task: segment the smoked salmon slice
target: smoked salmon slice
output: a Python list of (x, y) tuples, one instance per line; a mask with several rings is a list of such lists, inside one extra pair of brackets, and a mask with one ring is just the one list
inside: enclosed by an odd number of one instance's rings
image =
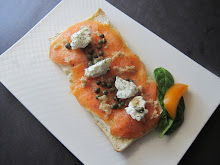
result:
[[(71, 84), (71, 92), (85, 109), (91, 113), (96, 123), (107, 136), (111, 142), (116, 151), (122, 151), (135, 140), (143, 136), (154, 128), (160, 120), (160, 112), (158, 108), (158, 102), (156, 98), (157, 94), (157, 86), (156, 82), (148, 78), (145, 66), (138, 56), (133, 53), (128, 47), (119, 33), (111, 24), (105, 14), (101, 9), (99, 9), (93, 16), (86, 20), (69, 27), (59, 35), (57, 39), (51, 43), (49, 55), (50, 59), (64, 68), (68, 68), (68, 73)], [(117, 76), (123, 79), (128, 79), (136, 85), (138, 89), (136, 96), (142, 96), (146, 102), (145, 107), (148, 111), (142, 120), (138, 121), (134, 119), (127, 113), (125, 108), (128, 106), (133, 97), (131, 98), (123, 99), (124, 106), (113, 109), (112, 105), (116, 102), (120, 103), (120, 99), (116, 98), (117, 91), (113, 84), (114, 90), (109, 90), (108, 86), (102, 84), (98, 84), (98, 81), (108, 83)], [(85, 76), (85, 69), (89, 67), (89, 62), (92, 60), (87, 57), (90, 48), (93, 49), (93, 54), (95, 54), (102, 60), (109, 58), (111, 58), (110, 70), (105, 74), (101, 76), (93, 78)], [(66, 43), (71, 43), (71, 35), (77, 32), (85, 26), (90, 28), (92, 40), (88, 49), (88, 45), (85, 49), (76, 48), (78, 49), (67, 49)], [(100, 34), (103, 34), (106, 41), (99, 50), (98, 46), (101, 39)], [(100, 88), (100, 92), (94, 93), (95, 88)], [(102, 51), (103, 55), (99, 55), (100, 50)], [(101, 93), (108, 91), (106, 95)], [(105, 111), (100, 107), (106, 107)], [(102, 95), (97, 97), (97, 93)]]

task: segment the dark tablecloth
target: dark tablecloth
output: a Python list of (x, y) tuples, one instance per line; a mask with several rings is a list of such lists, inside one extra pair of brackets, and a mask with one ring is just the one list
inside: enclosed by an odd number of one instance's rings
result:
[[(137, 1), (131, 0), (107, 0), (112, 4), (125, 13), (168, 42), (182, 52), (206, 68), (218, 76), (220, 75), (220, 39), (220, 7), (219, 0), (141, 0)], [(81, 164), (52, 134), (48, 132), (22, 104), (0, 83), (0, 164), (51, 164), (55, 165), (66, 164)], [(31, 1), (27, 0), (0, 0), (0, 55), (18, 40), (28, 31), (56, 5), (61, 0), (35, 0)], [(219, 132), (220, 120), (217, 118), (220, 117), (219, 106), (194, 142), (178, 164), (220, 164), (220, 157), (219, 153), (220, 143), (220, 130)]]

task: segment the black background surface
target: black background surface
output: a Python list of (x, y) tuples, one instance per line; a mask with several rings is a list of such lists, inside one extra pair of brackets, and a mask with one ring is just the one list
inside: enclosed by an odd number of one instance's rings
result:
[[(218, 76), (220, 76), (220, 43), (219, 39), (220, 35), (220, 7), (219, 0), (141, 0), (137, 1), (131, 0), (107, 0), (113, 5), (159, 36), (166, 41), (191, 58)], [(38, 122), (35, 117), (0, 83), (0, 164), (52, 164), (56, 165), (65, 164), (81, 164), (61, 143)], [(57, 4), (61, 0), (35, 0), (31, 1), (27, 0), (0, 0), (0, 54), (4, 52), (27, 32)], [(220, 124), (220, 110), (219, 106), (179, 163), (180, 164), (220, 164), (220, 157), (219, 153), (220, 143), (220, 132), (219, 128)]]

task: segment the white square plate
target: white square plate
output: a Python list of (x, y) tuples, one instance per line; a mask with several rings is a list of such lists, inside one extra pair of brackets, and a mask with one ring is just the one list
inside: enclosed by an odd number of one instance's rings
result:
[[(173, 47), (151, 32), (108, 3), (102, 0), (65, 0), (56, 7), (29, 32), (20, 40), (0, 57), (0, 80), (35, 117), (62, 143), (76, 156), (85, 164), (147, 164), (177, 164), (186, 151), (216, 108), (220, 101), (219, 88), (220, 90), (220, 79), (208, 71)], [(72, 95), (68, 94), (69, 90), (69, 84), (66, 77), (59, 68), (52, 62), (48, 59), (50, 43), (48, 39), (69, 26), (82, 21), (93, 14), (99, 7), (104, 10), (112, 23), (118, 29), (132, 51), (138, 55), (145, 64), (148, 72), (151, 77), (154, 69), (161, 66), (169, 70), (173, 75), (176, 82), (188, 84), (189, 90), (185, 96), (185, 102), (186, 106), (185, 115), (185, 120), (180, 129), (170, 136), (166, 136), (162, 138), (158, 138), (160, 132), (154, 131), (137, 141), (122, 153), (118, 153), (114, 151), (109, 141), (94, 123), (88, 113), (83, 109)]]

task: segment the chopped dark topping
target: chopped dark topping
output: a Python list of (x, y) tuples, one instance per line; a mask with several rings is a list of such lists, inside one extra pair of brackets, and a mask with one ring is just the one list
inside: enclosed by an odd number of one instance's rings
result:
[(122, 99), (118, 99), (118, 102), (121, 103), (122, 101)]
[(94, 50), (93, 49), (89, 49), (88, 52), (88, 54), (92, 55), (94, 52)]
[(118, 101), (118, 100), (117, 96), (115, 96), (112, 98), (116, 101)]
[(100, 57), (93, 59), (93, 63), (96, 64), (98, 62), (102, 60), (102, 58)]
[(122, 107), (122, 105), (120, 104), (118, 104), (118, 108), (121, 109)]
[(88, 63), (88, 66), (92, 66), (93, 64), (92, 60), (91, 62), (90, 60)]
[(101, 49), (102, 47), (103, 46), (99, 45), (98, 44), (97, 49)]
[(66, 42), (65, 46), (67, 49), (71, 49), (70, 43), (68, 42)]
[(97, 85), (100, 85), (101, 83), (101, 81), (99, 80), (97, 80)]
[(105, 81), (103, 81), (102, 83), (101, 81), (101, 86), (104, 87), (108, 86), (107, 85)]
[(144, 112), (144, 108), (143, 107), (140, 107), (136, 108), (136, 111), (140, 113), (143, 113)]
[(125, 105), (125, 102), (122, 101), (120, 104), (123, 106)]
[(104, 34), (100, 34), (100, 37), (104, 38)]
[(103, 39), (103, 44), (106, 44), (107, 42), (107, 41), (104, 37)]
[(111, 88), (113, 86), (112, 83), (108, 83), (107, 86), (109, 88)]
[(117, 103), (113, 103), (111, 106), (112, 109), (117, 109), (118, 105)]
[(110, 89), (110, 91), (111, 93), (115, 92), (115, 88), (114, 87)]
[(102, 50), (99, 51), (99, 56), (103, 56), (104, 54)]
[(88, 60), (92, 60), (92, 56), (88, 54), (87, 57)]
[(103, 43), (102, 39), (101, 41), (100, 39), (98, 42), (99, 45), (102, 45)]
[(96, 95), (96, 99), (97, 99), (102, 95)]
[(85, 52), (85, 48), (81, 48), (81, 51), (84, 52)]
[(116, 76), (113, 76), (112, 80), (113, 78), (114, 82), (116, 80)]
[(107, 95), (108, 93), (107, 89), (106, 91), (105, 89), (103, 92), (104, 95)]
[(100, 88), (96, 88), (95, 90), (95, 94), (96, 92), (97, 94), (100, 92)]
[(88, 48), (92, 48), (92, 44), (90, 42), (87, 46)]
[(98, 58), (98, 55), (97, 54), (93, 54), (93, 58)]
[(110, 82), (112, 84), (114, 84), (115, 80), (113, 79), (111, 79)]

